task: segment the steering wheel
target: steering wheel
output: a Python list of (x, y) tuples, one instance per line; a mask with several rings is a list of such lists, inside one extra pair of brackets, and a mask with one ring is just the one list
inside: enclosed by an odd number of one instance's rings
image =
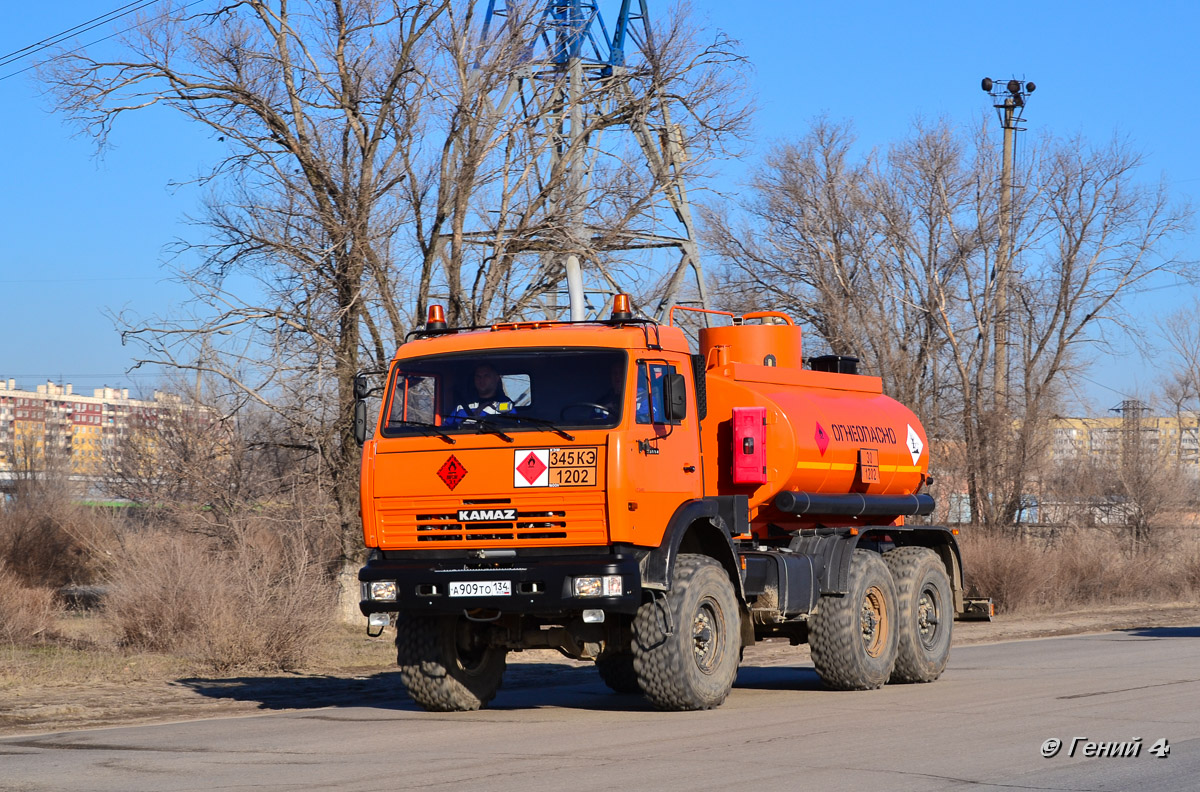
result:
[(560, 411), (560, 420), (568, 420), (567, 414), (572, 410), (579, 409), (588, 409), (594, 411), (586, 417), (596, 419), (595, 412), (600, 413), (600, 420), (607, 419), (612, 414), (612, 409), (604, 405), (592, 402), (576, 402), (565, 405)]

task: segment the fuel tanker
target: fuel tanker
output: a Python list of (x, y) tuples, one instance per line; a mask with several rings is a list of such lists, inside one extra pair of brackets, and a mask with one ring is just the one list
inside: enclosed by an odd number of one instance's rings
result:
[(641, 693), (663, 710), (707, 709), (720, 705), (729, 694), (744, 647), (771, 636), (810, 643), (812, 662), (827, 687), (870, 690), (886, 683), (931, 682), (947, 665), (954, 619), (980, 605), (966, 600), (956, 532), (921, 519), (931, 514), (928, 438), (913, 412), (882, 393), (880, 378), (857, 374), (856, 359), (832, 355), (804, 359), (801, 330), (784, 314), (768, 310), (740, 315), (707, 310), (695, 353), (681, 327), (634, 317), (626, 295), (616, 295), (610, 319), (586, 322), (541, 321), (451, 328), (440, 305), (431, 307), (427, 323), (401, 346), (387, 371), (364, 372), (356, 378), (355, 431), (363, 445), (361, 508), (368, 559), (361, 571), (362, 608), (373, 636), (394, 624), (400, 677), (414, 701), (429, 710), (462, 711), (486, 706), (500, 688), (508, 652), (541, 647), (595, 662), (603, 681), (618, 693)]

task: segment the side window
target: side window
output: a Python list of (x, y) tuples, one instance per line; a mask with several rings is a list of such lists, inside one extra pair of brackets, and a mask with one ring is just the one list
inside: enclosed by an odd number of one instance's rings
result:
[(501, 377), (504, 392), (512, 400), (514, 407), (519, 408), (529, 407), (532, 402), (531, 395), (531, 377), (527, 374), (506, 374)]
[(639, 361), (637, 368), (637, 389), (636, 422), (640, 424), (661, 423), (670, 423), (666, 417), (664, 386), (666, 375), (676, 373), (675, 366), (662, 363)]
[(436, 387), (436, 380), (432, 377), (423, 377), (409, 376), (407, 380), (407, 420), (425, 423), (434, 423)]
[(401, 373), (397, 375), (392, 393), (387, 422), (389, 426), (401, 426), (406, 422), (433, 424), (435, 414), (436, 378), (431, 376), (407, 375)]

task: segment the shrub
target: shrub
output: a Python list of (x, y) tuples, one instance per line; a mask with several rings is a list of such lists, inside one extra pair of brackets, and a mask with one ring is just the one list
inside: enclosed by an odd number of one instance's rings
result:
[(295, 669), (309, 658), (332, 619), (333, 589), (320, 566), (304, 547), (278, 541), (267, 533), (237, 539), (229, 547), (217, 548), (193, 536), (147, 536), (130, 543), (115, 569), (105, 610), (123, 645), (139, 649), (182, 654), (221, 674), (238, 669)]
[(72, 530), (88, 518), (83, 509), (63, 501), (48, 502), (19, 499), (0, 508), (0, 559), (7, 563), (10, 573), (18, 577), (28, 586), (46, 586), (55, 588), (70, 584), (84, 584), (92, 582), (95, 576), (95, 565), (86, 543)]
[(1047, 567), (1042, 553), (1032, 546), (1011, 538), (985, 535), (977, 535), (962, 539), (964, 576), (968, 592), (974, 596), (992, 597), (998, 612), (1009, 612), (1030, 607), (1038, 601), (1040, 591), (1052, 577), (1053, 571)]
[(1134, 554), (1103, 531), (1085, 530), (1068, 536), (1052, 546), (1042, 539), (979, 534), (962, 540), (966, 585), (971, 595), (992, 597), (999, 612), (1042, 610), (1049, 611), (1135, 601), (1159, 601), (1182, 598), (1191, 599), (1200, 595), (1200, 556), (1189, 547)]
[(0, 643), (22, 645), (40, 642), (45, 639), (57, 614), (53, 590), (47, 588), (26, 586), (19, 577), (7, 569), (4, 561), (0, 558)]
[(170, 537), (163, 535), (129, 536), (120, 554), (112, 563), (112, 575), (104, 603), (105, 616), (114, 628), (120, 645), (139, 650), (169, 652), (177, 650), (202, 622), (216, 593), (226, 582), (201, 541), (188, 537)]

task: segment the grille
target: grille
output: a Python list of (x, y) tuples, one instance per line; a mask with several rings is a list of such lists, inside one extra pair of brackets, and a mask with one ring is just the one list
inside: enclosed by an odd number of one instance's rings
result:
[[(567, 511), (519, 511), (515, 521), (493, 522), (458, 522), (457, 513), (441, 514), (416, 514), (417, 542), (506, 541), (526, 541), (566, 538)], [(468, 500), (464, 505), (472, 503)]]
[[(594, 492), (537, 492), (520, 498), (426, 499), (421, 504), (408, 499), (377, 499), (378, 541), (383, 549), (432, 548), (452, 546), (495, 547), (529, 545), (557, 546), (606, 544), (608, 537), (603, 494)], [(479, 522), (458, 520), (459, 510), (510, 509), (516, 507), (516, 519), (489, 519)], [(482, 517), (499, 517), (495, 514)]]

